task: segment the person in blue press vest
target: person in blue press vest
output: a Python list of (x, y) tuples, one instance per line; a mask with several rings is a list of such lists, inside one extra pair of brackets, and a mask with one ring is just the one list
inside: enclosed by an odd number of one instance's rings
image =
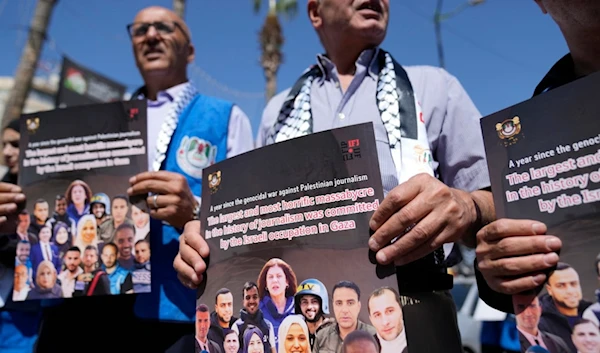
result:
[(189, 29), (182, 19), (169, 9), (153, 6), (141, 10), (127, 27), (136, 64), (145, 84), (133, 94), (132, 99), (146, 99), (148, 103), (148, 138), (147, 145), (149, 170), (131, 177), (128, 196), (145, 196), (151, 216), (150, 237), (152, 259), (151, 293), (68, 299), (45, 307), (37, 347), (37, 352), (52, 352), (60, 348), (61, 352), (80, 351), (84, 347), (97, 351), (116, 352), (164, 352), (183, 336), (194, 333), (195, 303), (195, 291), (180, 284), (172, 265), (179, 248), (179, 238), (189, 221), (198, 219), (203, 168), (253, 148), (253, 138), (249, 120), (239, 107), (230, 102), (199, 94), (187, 75), (187, 65), (194, 61), (195, 53)]

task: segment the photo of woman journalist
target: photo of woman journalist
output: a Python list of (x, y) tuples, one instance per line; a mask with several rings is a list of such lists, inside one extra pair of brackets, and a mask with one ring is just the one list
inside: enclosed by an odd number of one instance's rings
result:
[(82, 180), (49, 179), (46, 183), (23, 187), (28, 198), (34, 200), (18, 217), (17, 233), (20, 238), (14, 263), (19, 270), (15, 275), (15, 286), (12, 300), (19, 301), (35, 299), (67, 298), (84, 296), (111, 295), (150, 292), (150, 246), (146, 236), (139, 236), (140, 232), (148, 231), (148, 215), (138, 209), (135, 214), (137, 227), (130, 216), (131, 208), (128, 198), (121, 193), (128, 188), (127, 178), (118, 182), (110, 178), (98, 176)]
[[(196, 316), (196, 352), (227, 352), (227, 338), (232, 330), (237, 334), (241, 352), (292, 353), (337, 353), (343, 348), (346, 336), (355, 331), (364, 331), (377, 344), (377, 353), (407, 353), (408, 349), (400, 296), (395, 288), (395, 278), (382, 280), (361, 271), (361, 267), (329, 267), (325, 258), (312, 259), (311, 249), (303, 249), (303, 256), (298, 257), (292, 252), (287, 253), (291, 256), (263, 259), (250, 256), (238, 256), (211, 267), (204, 293), (198, 300)], [(235, 262), (237, 269), (233, 271), (231, 262)]]

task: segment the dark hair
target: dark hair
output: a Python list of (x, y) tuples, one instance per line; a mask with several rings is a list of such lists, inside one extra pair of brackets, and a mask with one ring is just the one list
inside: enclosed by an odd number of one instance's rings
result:
[(595, 327), (597, 327), (594, 323), (594, 322), (588, 319), (582, 318), (578, 318), (573, 322), (572, 329), (573, 329), (578, 325), (590, 323), (594, 324)]
[(247, 281), (249, 282), (244, 283), (243, 287), (243, 291), (242, 294), (244, 298), (246, 293), (246, 292), (253, 288), (256, 288), (258, 291), (258, 285), (255, 283), (251, 281)]
[(568, 269), (572, 268), (572, 266), (566, 263), (562, 262), (558, 262), (557, 266), (556, 267), (555, 271), (559, 271)]
[(46, 200), (42, 198), (38, 198), (35, 202), (33, 207), (35, 211), (35, 207), (39, 204), (46, 203), (48, 203), (47, 200)]
[(346, 353), (346, 347), (351, 344), (357, 342), (364, 341), (372, 343), (376, 349), (377, 352), (380, 352), (380, 347), (378, 343), (375, 339), (373, 335), (366, 331), (360, 330), (355, 330), (346, 336), (343, 342), (342, 349), (342, 353)]
[(55, 201), (59, 201), (65, 199), (66, 199), (64, 195), (60, 194), (58, 194), (57, 196), (56, 194)]
[(99, 252), (97, 247), (93, 245), (87, 245), (84, 250), (85, 251), (90, 250), (94, 250), (96, 254), (97, 255), (98, 255), (98, 251)]
[(600, 269), (599, 271), (598, 266), (600, 263), (600, 254), (598, 254), (595, 261), (595, 269), (598, 276), (600, 276)]
[(358, 298), (359, 301), (360, 299), (360, 290), (358, 286), (354, 283), (350, 281), (341, 281), (334, 285), (334, 286), (332, 290), (332, 298), (337, 288), (346, 288), (354, 290), (357, 294)]
[(20, 244), (27, 244), (31, 245), (31, 243), (27, 240), (21, 240), (17, 243)]
[(24, 209), (20, 211), (19, 215), (29, 215), (29, 214), (28, 210), (24, 208)]
[(116, 254), (117, 253), (118, 255), (118, 249), (117, 245), (113, 242), (111, 242), (104, 244), (103, 249), (103, 250), (108, 246), (110, 246), (114, 248)]
[(204, 304), (201, 304), (197, 306), (196, 311), (197, 312), (209, 312), (209, 310), (208, 306)]
[[(80, 253), (81, 253), (81, 251), (78, 246), (73, 246), (68, 249), (67, 250), (66, 252), (74, 251)], [(89, 248), (92, 245), (88, 245)], [(86, 249), (87, 251), (87, 246)]]
[(9, 129), (11, 129), (19, 133), (20, 133), (20, 120), (21, 119), (17, 118), (13, 120), (12, 120), (5, 126), (4, 130)]
[(394, 298), (400, 307), (402, 307), (399, 294), (396, 290), (392, 288), (387, 286), (384, 286), (377, 289), (373, 292), (371, 294), (368, 299), (368, 303), (367, 307), (368, 309), (368, 313), (371, 314), (370, 309), (370, 301), (372, 298), (381, 296), (387, 291), (391, 292), (393, 294)]
[(221, 295), (228, 294), (232, 292), (227, 288), (221, 288), (216, 292), (215, 299), (215, 303), (216, 305), (218, 301), (218, 297)]
[(92, 197), (92, 192), (88, 184), (81, 180), (74, 180), (68, 187), (65, 193), (65, 197), (67, 201), (68, 206), (69, 205), (73, 203), (71, 197), (72, 191), (75, 186), (80, 186), (83, 188), (86, 195), (86, 199), (84, 203), (88, 205)]
[(120, 199), (124, 200), (128, 206), (129, 204), (129, 200), (127, 196), (123, 195), (117, 195), (113, 197), (112, 202), (114, 203), (115, 200)]
[(149, 241), (147, 239), (143, 238), (135, 242), (134, 246), (136, 246), (141, 243), (148, 243), (149, 246)]
[(278, 267), (282, 269), (285, 275), (288, 286), (285, 292), (285, 297), (292, 297), (295, 295), (297, 288), (297, 281), (296, 276), (289, 264), (282, 260), (278, 258), (272, 258), (264, 265), (260, 273), (257, 281), (258, 283), (259, 298), (261, 299), (265, 297), (268, 293), (266, 286), (266, 279), (268, 271), (273, 267)]
[(125, 229), (129, 229), (130, 230), (135, 234), (135, 229), (133, 225), (126, 222), (124, 223), (123, 223), (117, 227), (114, 233), (116, 238), (116, 234), (121, 231)]

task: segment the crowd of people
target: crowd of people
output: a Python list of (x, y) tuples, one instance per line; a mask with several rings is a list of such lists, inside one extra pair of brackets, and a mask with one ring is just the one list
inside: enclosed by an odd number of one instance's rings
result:
[[(293, 85), (270, 100), (265, 108), (255, 144), (247, 116), (234, 103), (199, 94), (187, 76), (187, 65), (194, 60), (196, 53), (187, 24), (170, 10), (154, 6), (141, 10), (127, 27), (135, 61), (145, 84), (131, 98), (148, 100), (148, 158), (150, 169), (131, 177), (127, 196), (146, 195), (150, 219), (149, 235), (154, 266), (150, 294), (100, 296), (83, 300), (8, 302), (0, 311), (0, 351), (22, 352), (80, 351), (83, 346), (95, 351), (187, 352), (203, 341), (194, 328), (206, 320), (207, 307), (195, 305), (195, 288), (205, 280), (210, 249), (200, 235), (201, 166), (181, 165), (176, 153), (191, 137), (216, 150), (207, 163), (216, 163), (254, 148), (334, 128), (368, 122), (373, 122), (385, 198), (371, 218), (369, 246), (375, 255), (373, 260), (384, 265), (395, 263), (404, 289), (410, 288), (415, 298), (425, 298), (433, 310), (426, 310), (421, 318), (427, 334), (413, 339), (408, 346), (422, 339), (430, 352), (462, 352), (454, 305), (448, 292), (453, 282), (446, 269), (455, 265), (450, 251), (456, 242), (477, 248), (476, 271), (480, 296), (492, 307), (515, 314), (511, 295), (533, 290), (550, 280), (548, 273), (558, 265), (561, 240), (547, 233), (546, 226), (534, 220), (496, 219), (479, 121), (481, 115), (456, 77), (442, 69), (425, 66), (404, 66), (380, 46), (387, 35), (390, 0), (306, 0), (307, 17), (325, 49)], [(558, 24), (571, 52), (559, 61), (535, 89), (536, 96), (600, 70), (600, 5), (597, 1), (535, 0), (536, 4)], [(4, 154), (10, 169), (0, 184), (0, 222), (14, 222), (28, 200), (16, 184), (18, 169), (18, 131), (3, 130)], [(342, 337), (342, 330), (324, 328), (315, 336), (315, 352), (379, 352), (385, 345), (378, 346), (374, 334), (361, 330), (355, 330)], [(279, 323), (271, 322), (287, 333), (276, 346), (287, 349), (287, 337), (310, 336), (310, 322), (303, 326), (296, 310)], [(4, 267), (13, 267), (19, 234), (2, 234), (0, 258)], [(264, 348), (265, 331), (246, 328), (238, 339), (239, 350)], [(567, 334), (555, 335), (581, 349), (576, 342), (591, 329), (590, 323), (567, 320)], [(111, 322), (110, 335), (99, 339), (89, 335), (107, 331), (106, 322)], [(331, 289), (332, 295), (353, 290), (347, 286)], [(425, 151), (430, 158), (418, 158), (413, 150)], [(329, 342), (343, 342), (330, 351)], [(340, 327), (347, 318), (334, 317)], [(91, 319), (80, 325), (82, 314)], [(212, 353), (221, 347), (203, 347)], [(322, 348), (320, 334), (327, 331)]]

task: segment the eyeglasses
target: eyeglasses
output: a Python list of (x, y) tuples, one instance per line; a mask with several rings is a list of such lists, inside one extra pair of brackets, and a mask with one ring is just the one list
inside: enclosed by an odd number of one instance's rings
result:
[(12, 146), (13, 148), (18, 149), (19, 149), (19, 142), (18, 140), (14, 140), (12, 141), (4, 141), (3, 144), (5, 146), (8, 144)]
[(131, 38), (141, 37), (146, 35), (150, 27), (154, 27), (157, 32), (162, 35), (168, 35), (173, 33), (176, 29), (180, 30), (189, 42), (189, 37), (180, 24), (176, 22), (166, 22), (158, 21), (156, 22), (142, 22), (134, 23), (127, 25), (127, 29), (129, 34)]

